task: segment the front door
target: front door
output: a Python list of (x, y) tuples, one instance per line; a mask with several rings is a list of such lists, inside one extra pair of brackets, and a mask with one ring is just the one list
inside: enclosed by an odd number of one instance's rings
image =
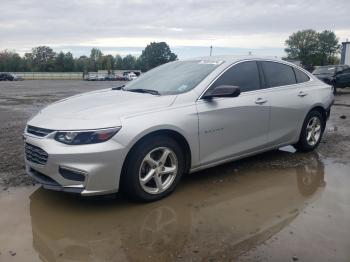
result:
[(270, 109), (269, 102), (262, 94), (258, 67), (256, 61), (246, 61), (237, 64), (225, 71), (211, 86), (209, 90), (220, 85), (228, 85), (239, 86), (242, 92), (239, 97), (229, 98), (215, 98), (211, 100), (200, 99), (197, 103), (197, 108), (199, 119), (199, 129), (200, 151), (201, 164), (208, 164), (228, 158), (246, 154), (262, 149), (268, 143), (269, 117), (269, 113)]

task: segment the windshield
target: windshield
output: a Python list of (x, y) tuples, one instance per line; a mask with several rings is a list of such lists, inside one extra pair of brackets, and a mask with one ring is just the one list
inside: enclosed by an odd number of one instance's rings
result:
[(334, 74), (335, 72), (335, 66), (327, 66), (323, 67), (320, 67), (316, 68), (313, 72), (313, 74)]
[(210, 73), (222, 63), (221, 61), (208, 61), (199, 60), (195, 61), (178, 61), (165, 64), (154, 69), (141, 76), (141, 77), (127, 84), (124, 89), (125, 90), (145, 89), (154, 90), (163, 95), (177, 94), (186, 92), (192, 89), (206, 77)]

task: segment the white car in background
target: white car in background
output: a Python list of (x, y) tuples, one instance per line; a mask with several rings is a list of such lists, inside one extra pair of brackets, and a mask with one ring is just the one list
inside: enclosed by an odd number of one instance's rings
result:
[(97, 79), (97, 75), (93, 74), (87, 74), (89, 75), (85, 76), (84, 80), (91, 81), (96, 81)]
[(134, 80), (138, 78), (136, 74), (132, 72), (130, 73), (128, 73), (124, 75), (128, 81), (130, 81)]

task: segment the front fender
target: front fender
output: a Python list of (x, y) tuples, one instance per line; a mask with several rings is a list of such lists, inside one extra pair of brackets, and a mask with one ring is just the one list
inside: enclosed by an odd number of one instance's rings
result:
[[(141, 139), (152, 132), (163, 130), (168, 130), (176, 132), (185, 138), (191, 150), (191, 154), (192, 166), (199, 163), (199, 149), (198, 126), (198, 116), (196, 108), (194, 104), (185, 106), (169, 108), (169, 109), (149, 113), (121, 119), (122, 127), (118, 134), (112, 139), (114, 139), (125, 147), (127, 152)], [(124, 162), (127, 154), (124, 157)]]

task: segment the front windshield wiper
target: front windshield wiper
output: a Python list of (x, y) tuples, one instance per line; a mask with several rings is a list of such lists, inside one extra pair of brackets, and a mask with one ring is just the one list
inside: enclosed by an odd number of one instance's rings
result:
[(155, 90), (149, 89), (137, 88), (139, 89), (128, 89), (124, 91), (128, 91), (131, 92), (144, 93), (148, 93), (154, 95), (160, 95), (160, 93), (159, 92)]
[(125, 91), (124, 87), (126, 86), (124, 85), (120, 85), (122, 86), (113, 87), (112, 90), (121, 90)]

